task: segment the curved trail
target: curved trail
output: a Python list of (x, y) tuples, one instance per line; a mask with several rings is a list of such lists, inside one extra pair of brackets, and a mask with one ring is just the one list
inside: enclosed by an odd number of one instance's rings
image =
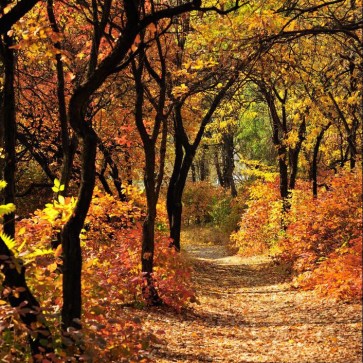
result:
[(195, 281), (200, 305), (194, 305), (179, 315), (167, 308), (154, 308), (143, 317), (145, 326), (156, 332), (164, 331), (158, 344), (154, 344), (152, 354), (156, 362), (217, 362), (250, 363), (254, 362), (275, 363), (357, 363), (362, 361), (361, 351), (362, 337), (361, 308), (359, 304), (346, 304), (321, 299), (313, 292), (303, 292), (292, 290), (284, 279), (284, 274), (265, 257), (242, 258), (237, 256), (230, 256), (225, 247), (218, 245), (193, 244), (187, 247), (187, 252), (191, 259), (195, 269)]

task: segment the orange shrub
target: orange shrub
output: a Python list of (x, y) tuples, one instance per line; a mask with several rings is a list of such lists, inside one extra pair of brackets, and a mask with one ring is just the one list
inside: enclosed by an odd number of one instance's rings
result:
[[(129, 192), (129, 202), (122, 202), (102, 192), (96, 188), (84, 229), (80, 235), (83, 253), (82, 289), (83, 309), (83, 328), (81, 337), (73, 338), (86, 348), (82, 360), (92, 358), (98, 362), (124, 362), (139, 361), (148, 362), (146, 349), (154, 337), (143, 330), (140, 322), (133, 321), (121, 307), (126, 304), (143, 304), (141, 291), (142, 277), (140, 264), (142, 223), (144, 215), (140, 193), (135, 190)], [(179, 310), (195, 297), (191, 282), (191, 270), (180, 254), (169, 248), (169, 239), (161, 232), (157, 232), (155, 251), (155, 265), (154, 280), (163, 301)], [(27, 267), (28, 283), (39, 299), (54, 333), (55, 341), (60, 343), (60, 313), (62, 302), (61, 247), (54, 251), (31, 260)], [(48, 205), (45, 209), (36, 211), (32, 218), (22, 220), (18, 225), (18, 241), (25, 241), (23, 252), (49, 249), (72, 211), (75, 203), (74, 198), (61, 198)], [(24, 341), (25, 335), (20, 338), (25, 328), (20, 325), (3, 343), (10, 347), (26, 345)], [(0, 306), (0, 323), (5, 327), (16, 320), (9, 318), (11, 311)], [(60, 346), (56, 347), (60, 363), (65, 355)], [(25, 362), (27, 353), (16, 348), (17, 352), (22, 355), (19, 359)], [(0, 358), (4, 357), (0, 348)]]
[(213, 186), (208, 182), (202, 182), (188, 183), (183, 194), (183, 221), (185, 225), (196, 224), (204, 224), (212, 221), (212, 215), (213, 205), (224, 196), (224, 191), (222, 188)]
[(351, 298), (360, 297), (359, 289), (362, 264), (361, 240), (362, 224), (362, 178), (360, 173), (343, 171), (338, 175), (333, 176), (329, 183), (329, 190), (321, 190), (318, 199), (313, 199), (308, 192), (308, 187), (305, 183), (303, 190), (297, 190), (291, 213), (291, 220), (286, 232), (285, 237), (280, 239), (280, 245), (282, 252), (280, 256), (282, 260), (291, 262), (295, 272), (302, 275), (296, 280), (300, 285), (306, 287), (316, 286), (319, 290), (334, 296), (344, 298)]
[[(362, 243), (362, 175), (358, 172), (342, 171), (338, 174), (333, 176), (328, 181), (329, 188), (319, 190), (319, 196), (316, 200), (312, 196), (310, 183), (299, 180), (290, 200), (291, 206), (290, 211), (283, 216), (281, 203), (279, 200), (278, 183), (264, 183), (259, 181), (251, 187), (248, 209), (242, 216), (240, 224), (240, 230), (231, 235), (231, 239), (239, 248), (241, 254), (250, 255), (268, 252), (278, 261), (289, 265), (296, 276), (295, 284), (304, 288), (311, 288), (315, 287), (320, 291), (333, 296), (346, 299), (353, 299), (361, 297), (362, 252), (360, 247)], [(281, 223), (283, 218), (286, 229), (281, 229)]]
[(350, 247), (342, 247), (329, 254), (327, 258), (321, 262), (317, 268), (310, 272), (306, 272), (298, 276), (295, 281), (296, 285), (304, 289), (309, 289), (316, 288), (322, 295), (327, 295), (346, 300), (351, 300), (353, 299), (362, 300), (362, 238), (357, 238), (349, 241)]
[(250, 187), (249, 194), (249, 199), (247, 202), (248, 208), (242, 216), (239, 226), (239, 230), (231, 235), (231, 240), (239, 249), (239, 253), (246, 256), (267, 253), (269, 249), (276, 241), (280, 232), (281, 220), (281, 203), (279, 199), (277, 181), (273, 182), (266, 182), (259, 180)]

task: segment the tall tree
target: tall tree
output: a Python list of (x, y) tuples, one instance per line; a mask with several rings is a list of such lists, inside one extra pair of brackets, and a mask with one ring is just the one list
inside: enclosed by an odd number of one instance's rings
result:
[[(156, 37), (156, 55), (153, 56), (155, 64), (159, 63), (159, 69), (155, 69), (148, 58), (148, 54), (141, 48), (136, 59), (132, 61), (132, 71), (135, 82), (136, 95), (135, 110), (135, 122), (141, 138), (143, 146), (145, 163), (144, 174), (144, 182), (147, 204), (147, 214), (143, 225), (142, 248), (141, 254), (142, 270), (145, 279), (144, 294), (147, 302), (152, 305), (159, 305), (161, 301), (154, 286), (152, 279), (154, 252), (156, 209), (164, 173), (167, 133), (167, 118), (171, 108), (166, 106), (167, 94), (166, 78), (167, 74), (166, 61), (160, 37)], [(149, 116), (145, 111), (151, 107), (153, 111)], [(157, 167), (157, 158), (159, 166)], [(139, 46), (143, 47), (143, 43)]]

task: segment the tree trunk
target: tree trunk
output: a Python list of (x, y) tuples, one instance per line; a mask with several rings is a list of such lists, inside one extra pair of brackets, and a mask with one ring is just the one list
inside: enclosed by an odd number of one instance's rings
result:
[(174, 106), (174, 135), (175, 157), (172, 175), (168, 185), (167, 198), (167, 209), (169, 222), (171, 242), (170, 246), (180, 251), (180, 238), (182, 214), (182, 204), (181, 202), (187, 177), (195, 156), (196, 151), (199, 146), (205, 131), (206, 127), (220, 103), (225, 96), (227, 92), (238, 78), (237, 72), (229, 79), (227, 83), (215, 96), (211, 104), (209, 109), (201, 121), (199, 129), (193, 143), (190, 144), (185, 130), (183, 126), (182, 113), (182, 104), (176, 103)]
[(325, 133), (331, 125), (331, 123), (328, 123), (325, 127), (324, 126), (317, 137), (313, 152), (313, 158), (311, 167), (312, 187), (313, 197), (316, 198), (318, 197), (318, 185), (317, 181), (318, 163), (318, 155), (320, 147), (321, 142)]
[(300, 125), (298, 135), (298, 141), (294, 149), (290, 149), (289, 157), (290, 167), (290, 174), (289, 189), (291, 190), (295, 189), (296, 179), (297, 178), (298, 166), (299, 155), (301, 150), (302, 144), (305, 139), (306, 128), (305, 117)]
[(181, 196), (175, 195), (172, 205), (170, 208), (171, 219), (170, 228), (170, 237), (172, 240), (172, 246), (178, 251), (180, 251), (181, 246), (180, 239), (181, 232), (182, 218), (182, 203)]
[(153, 272), (154, 251), (155, 245), (155, 231), (156, 207), (158, 196), (156, 191), (155, 168), (155, 146), (151, 141), (149, 145), (144, 145), (145, 157), (145, 169), (144, 182), (147, 200), (147, 209), (148, 213), (143, 224), (142, 249), (141, 255), (142, 271), (144, 279), (143, 294), (144, 298), (148, 304), (153, 306), (163, 304), (154, 285), (152, 274)]
[[(14, 51), (8, 48), (12, 45), (12, 39), (5, 34), (1, 43), (1, 54), (4, 70), (4, 76), (3, 97), (1, 107), (0, 121), (2, 125), (3, 134), (4, 161), (4, 168), (2, 178), (8, 183), (4, 190), (4, 203), (15, 203), (15, 180), (16, 158), (16, 121), (15, 98), (14, 84), (15, 76), (15, 60)], [(4, 222), (3, 232), (13, 238), (15, 234), (15, 213), (11, 213), (4, 216), (3, 224)]]
[(224, 187), (230, 190), (232, 197), (237, 197), (237, 192), (233, 176), (234, 166), (235, 168), (234, 161), (234, 142), (232, 133), (224, 133), (223, 136), (223, 173)]
[(126, 165), (127, 181), (127, 185), (131, 186), (132, 184), (133, 186), (133, 175), (132, 171), (133, 167), (131, 159), (131, 156), (128, 150), (125, 150), (125, 161)]
[(108, 164), (107, 163), (106, 159), (104, 159), (102, 165), (101, 171), (98, 173), (97, 174), (100, 181), (106, 193), (112, 196), (113, 195), (112, 191), (109, 186), (106, 179), (105, 174), (107, 167)]
[[(122, 182), (120, 177), (118, 168), (112, 157), (110, 150), (106, 147), (100, 138), (98, 141), (98, 145), (99, 149), (103, 154), (105, 159), (104, 164), (105, 162), (104, 168), (107, 168), (107, 165), (109, 165), (111, 169), (111, 173), (110, 174), (113, 180), (114, 185), (116, 189), (118, 196), (121, 201), (125, 201), (128, 199), (127, 198), (122, 188)], [(103, 178), (102, 180), (100, 179), (102, 183), (105, 188), (106, 192), (112, 195), (112, 193), (105, 179)], [(100, 174), (103, 176), (103, 173)]]
[(199, 161), (199, 177), (200, 181), (207, 181), (207, 180), (209, 176), (209, 166), (206, 159), (207, 147), (207, 145), (202, 145), (202, 150), (201, 155)]
[(214, 151), (214, 162), (216, 170), (218, 182), (221, 187), (224, 187), (224, 181), (223, 176), (219, 159), (218, 151), (217, 147)]
[(182, 219), (182, 197), (184, 190), (189, 170), (192, 164), (194, 153), (192, 149), (188, 150), (184, 150), (184, 154), (178, 155), (178, 160), (175, 160), (173, 174), (168, 186), (167, 197), (167, 209), (169, 221), (171, 244), (178, 252), (181, 248), (180, 239)]
[(275, 89), (275, 93), (279, 100), (282, 108), (281, 119), (279, 115), (276, 106), (274, 97), (271, 91), (266, 86), (263, 82), (257, 84), (260, 88), (261, 92), (265, 98), (270, 112), (272, 128), (272, 140), (277, 150), (279, 173), (280, 196), (283, 204), (281, 227), (286, 230), (285, 219), (285, 213), (287, 213), (290, 208), (289, 193), (289, 180), (287, 160), (287, 156), (288, 150), (284, 143), (284, 139), (287, 133), (287, 121), (285, 104), (287, 95), (286, 90), (284, 97), (279, 97)]
[(64, 227), (61, 233), (61, 237), (63, 253), (63, 296), (62, 319), (62, 327), (64, 332), (67, 332), (67, 328), (72, 327), (76, 329), (80, 329), (81, 309), (82, 304), (81, 293), (81, 277), (82, 259), (80, 241), (79, 236), (83, 227), (91, 201), (95, 182), (95, 163), (97, 144), (97, 136), (91, 126), (83, 120), (78, 119), (82, 113), (78, 107), (73, 103), (77, 103), (77, 98), (75, 95), (70, 102), (70, 118), (74, 124), (74, 128), (78, 131), (78, 134), (82, 141), (82, 145), (81, 158), (82, 162), (81, 167), (81, 184), (77, 203), (74, 212)]

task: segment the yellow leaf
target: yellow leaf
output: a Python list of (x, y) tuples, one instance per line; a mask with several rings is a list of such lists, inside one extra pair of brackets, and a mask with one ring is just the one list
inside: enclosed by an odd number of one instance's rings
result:
[(58, 245), (58, 246), (55, 251), (54, 254), (55, 257), (59, 257), (62, 253), (62, 245)]
[(57, 263), (53, 263), (49, 265), (48, 265), (47, 269), (49, 270), (47, 271), (54, 272), (57, 268), (58, 267)]
[(17, 235), (20, 236), (24, 234), (26, 230), (25, 227), (23, 227), (18, 231)]

